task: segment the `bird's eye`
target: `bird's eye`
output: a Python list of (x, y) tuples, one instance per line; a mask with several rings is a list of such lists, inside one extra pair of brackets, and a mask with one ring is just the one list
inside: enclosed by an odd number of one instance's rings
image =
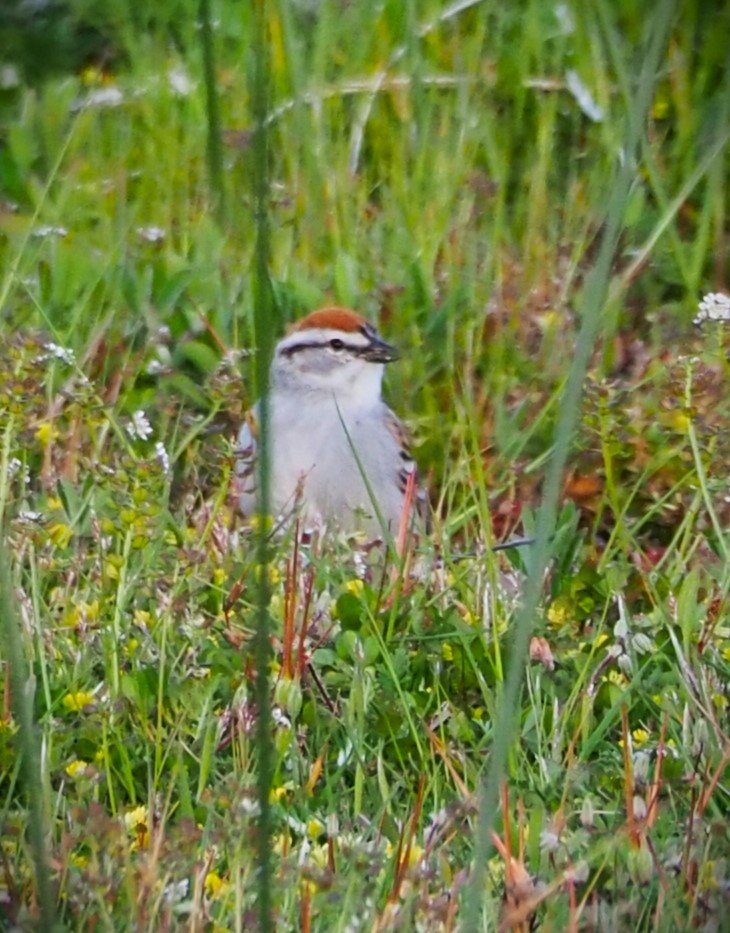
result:
[(336, 351), (341, 351), (345, 346), (344, 341), (338, 338), (334, 338), (329, 341), (330, 348)]

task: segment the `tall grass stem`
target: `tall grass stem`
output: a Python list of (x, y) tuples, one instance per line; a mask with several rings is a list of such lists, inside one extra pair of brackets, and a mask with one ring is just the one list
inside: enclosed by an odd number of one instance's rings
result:
[(55, 899), (50, 876), (47, 843), (50, 835), (46, 819), (41, 763), (40, 744), (33, 715), (35, 677), (33, 678), (23, 646), (22, 628), (12, 593), (12, 580), (6, 547), (3, 539), (0, 543), (0, 640), (4, 659), (9, 668), (12, 712), (18, 726), (17, 741), (22, 764), (23, 783), (28, 811), (28, 828), (35, 870), (36, 891), (40, 912), (37, 929), (50, 932), (57, 929)]
[(253, 317), (256, 351), (254, 363), (256, 391), (259, 400), (258, 421), (259, 432), (257, 456), (257, 505), (258, 521), (257, 542), (258, 584), (254, 649), (256, 669), (255, 694), (257, 713), (257, 781), (259, 810), (257, 840), (257, 898), (260, 933), (272, 932), (271, 820), (270, 795), (273, 772), (273, 749), (269, 679), (271, 656), (269, 609), (271, 593), (268, 571), (270, 556), (270, 537), (268, 531), (268, 519), (271, 512), (268, 377), (275, 327), (274, 301), (270, 278), (269, 163), (269, 132), (266, 117), (269, 111), (270, 83), (270, 56), (266, 0), (255, 0), (253, 7), (253, 61), (250, 90), (253, 121), (252, 170), (254, 217), (256, 241), (252, 274), (254, 309)]
[(224, 225), (226, 218), (226, 202), (224, 184), (220, 113), (215, 74), (215, 60), (210, 0), (200, 0), (199, 12), (204, 81), (206, 98), (207, 132), (206, 150), (210, 189), (213, 197), (215, 212), (219, 222)]

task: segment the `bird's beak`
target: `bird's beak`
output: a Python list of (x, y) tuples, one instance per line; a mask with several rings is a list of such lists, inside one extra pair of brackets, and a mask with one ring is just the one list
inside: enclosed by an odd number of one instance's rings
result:
[(400, 354), (397, 348), (383, 340), (378, 336), (374, 336), (371, 340), (370, 344), (361, 351), (360, 355), (369, 362), (385, 364), (400, 359)]

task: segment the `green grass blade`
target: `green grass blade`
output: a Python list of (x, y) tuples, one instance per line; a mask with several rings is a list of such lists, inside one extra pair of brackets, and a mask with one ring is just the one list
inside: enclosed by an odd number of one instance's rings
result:
[[(547, 474), (544, 498), (538, 517), (534, 562), (525, 586), (523, 605), (516, 617), (512, 656), (499, 709), (492, 752), (480, 799), (473, 869), (467, 893), (463, 929), (479, 930), (487, 861), (492, 847), (491, 836), (499, 799), (499, 790), (513, 736), (518, 697), (522, 686), (524, 664), (534, 617), (537, 609), (550, 553), (550, 539), (557, 517), (563, 473), (578, 422), (582, 389), (590, 357), (600, 331), (602, 314), (607, 296), (612, 264), (621, 231), (624, 212), (634, 175), (644, 122), (651, 100), (657, 72), (671, 23), (675, 5), (674, 0), (665, 0), (657, 10), (650, 24), (650, 39), (639, 79), (637, 93), (630, 111), (623, 159), (612, 187), (600, 252), (585, 284), (582, 322), (558, 420), (554, 453)], [(602, 18), (606, 18), (606, 9), (601, 3)]]
[(259, 929), (264, 933), (273, 930), (272, 901), (271, 840), (272, 832), (270, 796), (273, 774), (273, 750), (269, 672), (271, 657), (269, 610), (271, 591), (268, 573), (270, 550), (267, 520), (271, 512), (270, 483), (270, 440), (268, 390), (268, 374), (275, 328), (273, 294), (269, 275), (270, 259), (270, 230), (268, 213), (270, 192), (269, 157), (269, 132), (266, 118), (269, 110), (270, 84), (270, 58), (266, 0), (257, 0), (254, 5), (253, 70), (251, 85), (251, 101), (254, 121), (252, 182), (256, 237), (253, 271), (254, 295), (254, 329), (256, 344), (255, 373), (257, 394), (259, 399), (259, 430), (257, 460), (257, 508), (259, 519), (257, 535), (257, 560), (259, 567), (256, 607), (256, 627), (254, 649), (256, 667), (255, 696), (257, 712), (256, 743), (257, 747), (258, 819), (257, 847), (258, 871), (257, 881)]
[(0, 635), (3, 647), (3, 655), (9, 668), (12, 708), (18, 727), (18, 744), (22, 764), (23, 782), (28, 810), (28, 825), (35, 870), (36, 891), (40, 910), (38, 929), (52, 931), (56, 929), (56, 906), (50, 875), (47, 842), (49, 838), (42, 778), (40, 746), (33, 713), (33, 688), (35, 681), (31, 674), (23, 646), (22, 630), (12, 593), (11, 573), (4, 542), (0, 542)]

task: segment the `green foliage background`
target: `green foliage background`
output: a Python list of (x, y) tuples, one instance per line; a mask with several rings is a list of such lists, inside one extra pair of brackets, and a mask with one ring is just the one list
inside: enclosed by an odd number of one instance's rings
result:
[[(320, 303), (359, 307), (405, 351), (389, 375), (388, 399), (414, 426), (418, 458), (431, 483), (438, 525), (417, 580), (390, 574), (365, 548), (292, 556), (291, 541), (280, 541), (271, 568), (274, 668), (274, 911), (280, 927), (342, 929), (355, 917), (376, 928), (450, 929), (473, 853), (474, 798), (493, 745), (515, 606), (494, 584), (531, 563), (527, 552), (497, 561), (485, 545), (533, 523), (594, 262), (638, 84), (649, 21), (642, 3), (288, 2), (264, 4), (271, 68), (269, 221), (275, 334)], [(250, 924), (257, 891), (252, 868), (255, 754), (251, 645), (258, 561), (230, 491), (235, 429), (253, 398), (254, 293), (253, 5), (211, 2), (212, 52), (221, 135), (212, 134), (198, 4), (60, 1), (34, 6), (6, 2), (0, 16), (0, 317), (5, 338), (0, 355), (1, 506), (20, 647), (33, 676), (30, 698), (42, 743), (38, 788), (57, 914), (68, 927), (241, 929)], [(727, 287), (729, 98), (726, 3), (678, 3), (642, 138), (566, 481), (552, 568), (533, 626), (557, 664), (529, 663), (507, 764), (507, 799), (496, 816), (497, 831), (536, 884), (517, 889), (505, 853), (490, 860), (484, 903), (488, 925), (531, 898), (544, 928), (653, 929), (721, 917), (727, 893), (728, 725), (727, 338), (721, 328), (699, 331), (692, 323), (701, 295)], [(23, 925), (37, 914), (12, 697), (6, 693), (0, 744), (6, 919)], [(656, 788), (659, 804), (645, 824), (636, 816)], [(150, 437), (129, 431), (139, 410), (150, 420)], [(286, 642), (289, 624), (309, 640)]]

